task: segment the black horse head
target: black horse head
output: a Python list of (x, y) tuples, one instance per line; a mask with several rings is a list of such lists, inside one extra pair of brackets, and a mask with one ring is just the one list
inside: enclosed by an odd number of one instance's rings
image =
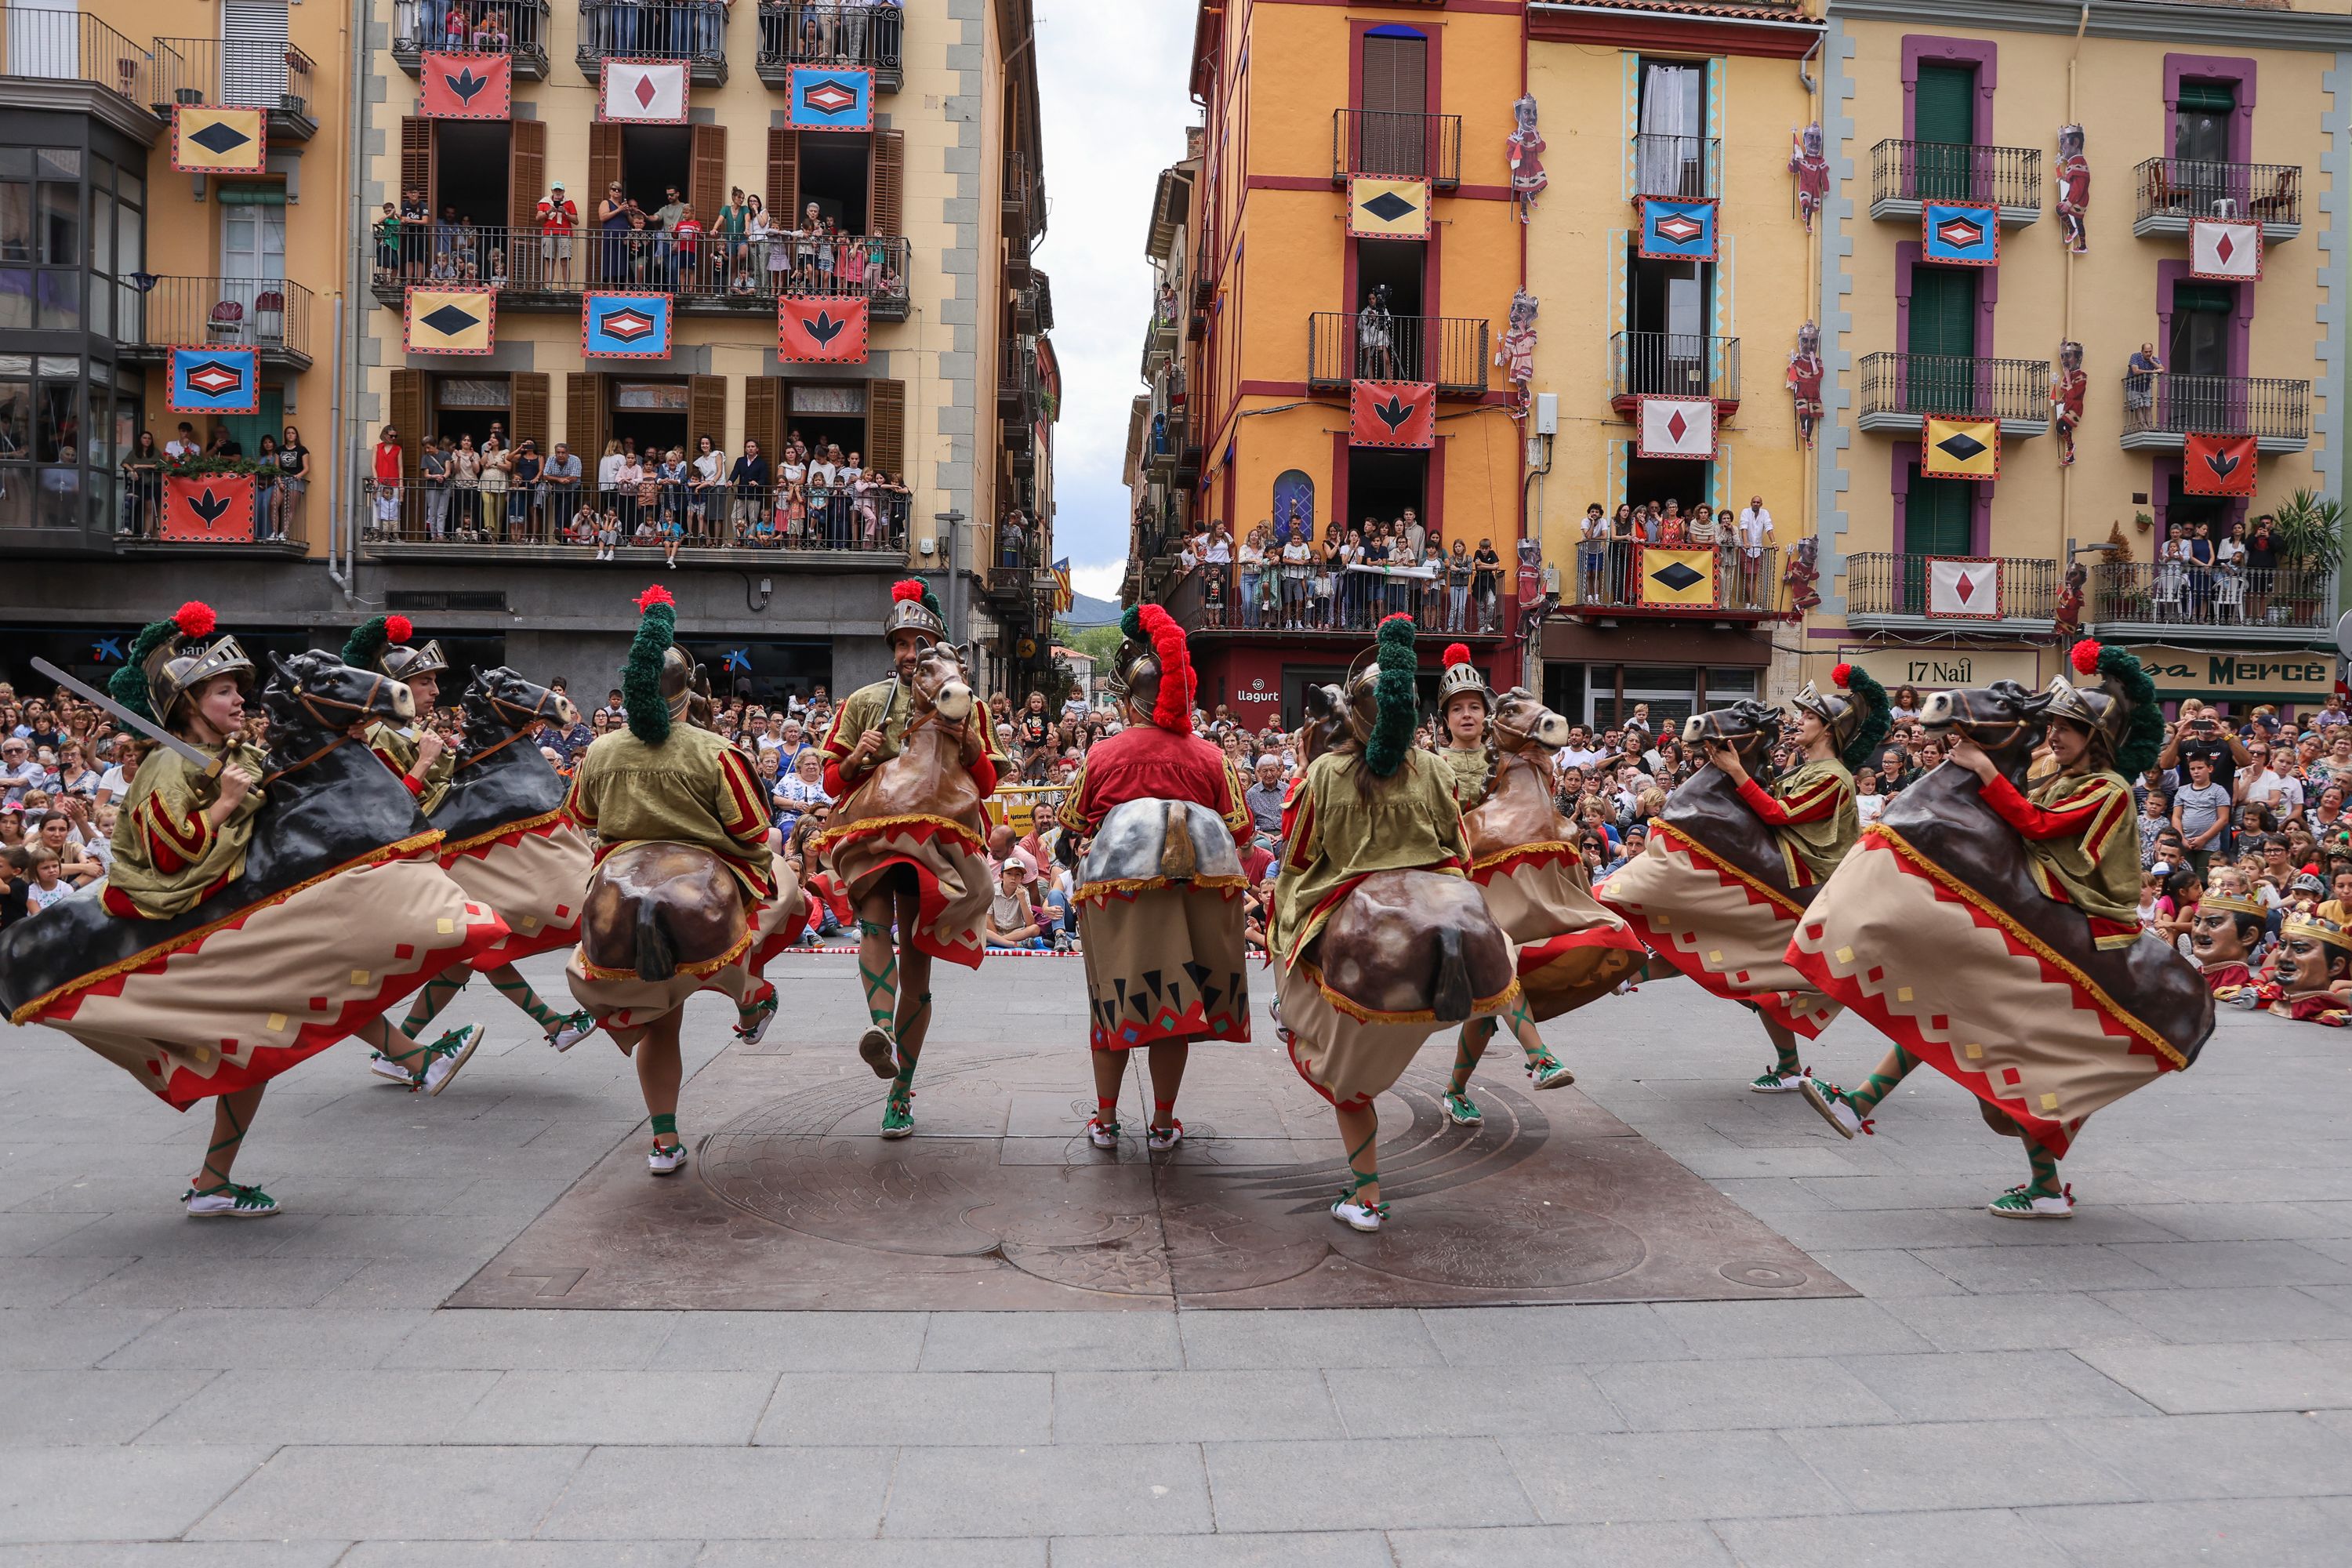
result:
[(567, 697), (530, 681), (508, 667), (478, 669), (462, 698), (469, 746), (479, 747), (497, 743), (542, 720), (563, 729), (578, 722), (578, 711)]
[(272, 653), (268, 656), (272, 673), (261, 694), (274, 743), (289, 745), (318, 742), (376, 719), (405, 723), (415, 720), (415, 701), (406, 685), (385, 675), (350, 667), (331, 653), (311, 649), (287, 658)]
[(1751, 700), (1741, 700), (1724, 707), (1689, 716), (1683, 728), (1683, 743), (1704, 753), (1712, 745), (1728, 745), (1752, 774), (1768, 766), (1769, 751), (1780, 742), (1784, 720), (1780, 709)]
[(2050, 696), (2005, 679), (1986, 687), (1941, 691), (1930, 695), (1920, 709), (1921, 722), (1933, 732), (1955, 731), (1978, 744), (2005, 774), (2021, 770), (2042, 738)]

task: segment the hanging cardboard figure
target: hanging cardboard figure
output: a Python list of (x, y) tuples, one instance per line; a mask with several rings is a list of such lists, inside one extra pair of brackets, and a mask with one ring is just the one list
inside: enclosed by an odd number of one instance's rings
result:
[(1507, 155), (1511, 173), (1511, 188), (1517, 214), (1523, 224), (1528, 222), (1538, 197), (1548, 184), (1548, 175), (1539, 158), (1547, 144), (1538, 127), (1538, 102), (1532, 95), (1520, 97), (1514, 104), (1515, 130), (1507, 139)]
[(1824, 153), (1824, 132), (1819, 121), (1791, 130), (1791, 150), (1787, 167), (1795, 177), (1797, 206), (1807, 235), (1813, 232), (1816, 215), (1825, 198), (1829, 182), (1828, 163)]
[(1534, 372), (1538, 336), (1535, 324), (1539, 304), (1538, 298), (1523, 289), (1516, 292), (1509, 310), (1508, 325), (1495, 353), (1494, 363), (1504, 369), (1505, 378), (1512, 387), (1517, 406), (1526, 407), (1529, 399), (1529, 386)]
[(2087, 252), (2086, 217), (2091, 188), (2091, 170), (2084, 152), (2085, 141), (2084, 128), (2078, 124), (2063, 125), (2058, 131), (2058, 158), (2053, 174), (2063, 243), (2070, 253), (2079, 255)]
[(2084, 409), (2087, 377), (2083, 366), (2084, 352), (2081, 343), (2067, 340), (2060, 345), (2057, 369), (2053, 374), (2049, 394), (2058, 441), (2061, 466), (2071, 466), (2075, 460), (2075, 434)]
[(1819, 327), (1809, 320), (1800, 327), (1797, 350), (1790, 355), (1785, 382), (1793, 397), (1797, 430), (1802, 444), (1808, 450), (1813, 447), (1819, 423), (1822, 416), (1822, 386), (1825, 369), (1820, 351)]

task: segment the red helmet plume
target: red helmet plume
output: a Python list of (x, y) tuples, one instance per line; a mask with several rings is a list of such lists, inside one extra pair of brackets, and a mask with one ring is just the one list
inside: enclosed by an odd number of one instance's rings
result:
[(2104, 650), (2101, 644), (2090, 637), (2076, 641), (2071, 651), (2070, 661), (2075, 671), (2084, 675), (2095, 674), (2098, 670), (2100, 658)]
[(1183, 630), (1164, 609), (1157, 605), (1144, 605), (1140, 612), (1140, 624), (1150, 639), (1160, 674), (1151, 721), (1160, 728), (1181, 733), (1190, 733), (1196, 680)]
[(204, 602), (192, 600), (184, 603), (173, 614), (173, 622), (184, 635), (193, 638), (201, 638), (210, 636), (217, 625), (216, 614), (211, 606)]
[(404, 645), (409, 643), (414, 634), (413, 623), (408, 617), (397, 615), (387, 616), (385, 626), (385, 637), (390, 644)]
[(919, 601), (923, 595), (925, 585), (921, 579), (905, 579), (894, 584), (891, 590), (891, 597), (894, 602)]
[(1442, 663), (1447, 667), (1470, 662), (1472, 658), (1470, 651), (1465, 644), (1454, 642), (1444, 647)]
[(1841, 662), (1832, 668), (1832, 678), (1835, 685), (1841, 689), (1846, 689), (1850, 687), (1853, 673), (1853, 666), (1849, 662)]
[(658, 605), (675, 605), (676, 601), (669, 590), (659, 584), (653, 584), (638, 596), (635, 603), (641, 615)]

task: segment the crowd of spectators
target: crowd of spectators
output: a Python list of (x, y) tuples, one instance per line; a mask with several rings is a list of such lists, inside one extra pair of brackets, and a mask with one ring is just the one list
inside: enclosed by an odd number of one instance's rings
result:
[(1271, 630), (1369, 630), (1389, 614), (1408, 613), (1429, 633), (1493, 633), (1500, 627), (1504, 563), (1491, 538), (1442, 540), (1408, 507), (1391, 521), (1367, 517), (1354, 529), (1328, 522), (1319, 538), (1295, 505), (1286, 518), (1257, 522), (1237, 543), (1223, 522), (1212, 522), (1180, 543), (1175, 581), (1198, 577), (1204, 626)]

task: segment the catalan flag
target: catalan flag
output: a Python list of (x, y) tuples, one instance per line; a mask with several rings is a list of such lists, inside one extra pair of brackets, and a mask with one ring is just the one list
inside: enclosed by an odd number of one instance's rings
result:
[(1067, 557), (1054, 562), (1051, 569), (1055, 585), (1055, 614), (1063, 614), (1071, 609), (1075, 602), (1071, 563)]

